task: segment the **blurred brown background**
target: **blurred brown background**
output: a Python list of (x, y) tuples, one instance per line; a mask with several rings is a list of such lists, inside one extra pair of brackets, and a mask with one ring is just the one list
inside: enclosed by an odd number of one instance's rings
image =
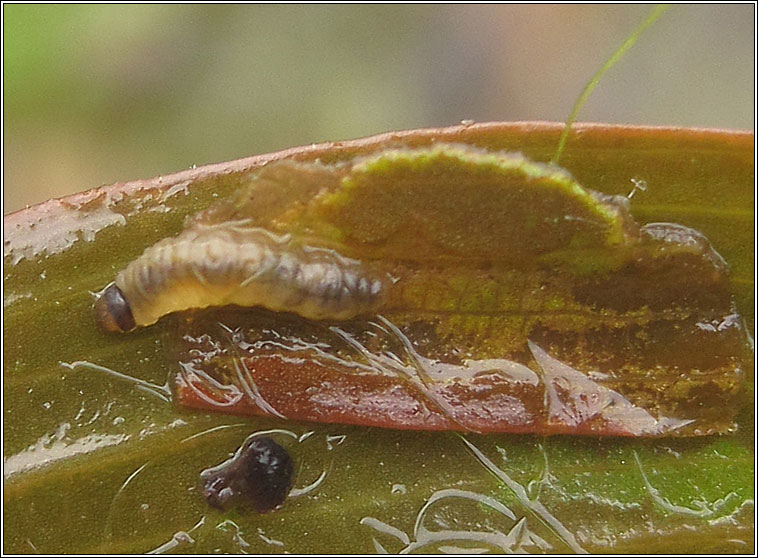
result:
[[(4, 213), (51, 198), (117, 181), (136, 179), (308, 143), (361, 137), (389, 130), (457, 124), (460, 120), (564, 120), (585, 83), (649, 12), (649, 5), (356, 6), (196, 5), (4, 5)], [(671, 9), (604, 78), (582, 112), (579, 120), (618, 123), (746, 128), (754, 127), (754, 5), (678, 5)]]

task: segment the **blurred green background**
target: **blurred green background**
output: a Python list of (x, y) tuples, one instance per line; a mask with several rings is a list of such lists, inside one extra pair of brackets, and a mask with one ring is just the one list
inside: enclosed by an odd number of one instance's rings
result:
[[(355, 138), (391, 130), (456, 124), (463, 120), (563, 120), (588, 79), (646, 16), (650, 5), (352, 6), (212, 5), (4, 5), (4, 213), (54, 197), (108, 183), (166, 174), (186, 168), (314, 142)], [(580, 115), (580, 120), (640, 124), (743, 128), (754, 127), (754, 5), (679, 5), (670, 10), (606, 76)]]

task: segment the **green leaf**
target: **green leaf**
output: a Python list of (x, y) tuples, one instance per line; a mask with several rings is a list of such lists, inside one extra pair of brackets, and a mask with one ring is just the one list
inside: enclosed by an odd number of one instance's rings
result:
[[(5, 217), (4, 527), (7, 552), (79, 553), (168, 551), (189, 552), (363, 552), (386, 551), (523, 550), (533, 552), (753, 552), (753, 386), (750, 380), (741, 394), (738, 432), (732, 435), (656, 440), (520, 435), (459, 435), (449, 432), (425, 433), (239, 417), (180, 409), (165, 400), (163, 386), (176, 366), (169, 354), (171, 320), (122, 336), (107, 335), (94, 326), (91, 297), (148, 246), (181, 230), (184, 218), (235, 192), (258, 166), (279, 158), (336, 163), (391, 147), (428, 145), (436, 140), (518, 151), (539, 162), (550, 159), (562, 126), (547, 124), (485, 124), (394, 133), (358, 141), (303, 148), (206, 167), (152, 180), (110, 186), (33, 207)], [(730, 264), (737, 307), (753, 323), (753, 134), (716, 131), (577, 126), (561, 162), (585, 187), (611, 194), (628, 194), (633, 180), (646, 180), (648, 190), (635, 193), (630, 209), (638, 222), (677, 222), (702, 231)], [(200, 472), (227, 459), (252, 432), (283, 428), (271, 435), (286, 446), (297, 463), (296, 489), (321, 481), (302, 496), (290, 497), (280, 511), (262, 515), (210, 509), (201, 493)], [(101, 370), (60, 364), (86, 361), (144, 381), (140, 386)]]

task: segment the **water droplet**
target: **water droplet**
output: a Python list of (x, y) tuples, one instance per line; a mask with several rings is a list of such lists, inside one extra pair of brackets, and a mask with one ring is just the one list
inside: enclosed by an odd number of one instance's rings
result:
[(405, 485), (401, 484), (393, 484), (392, 486), (391, 493), (394, 494), (407, 494), (407, 489)]

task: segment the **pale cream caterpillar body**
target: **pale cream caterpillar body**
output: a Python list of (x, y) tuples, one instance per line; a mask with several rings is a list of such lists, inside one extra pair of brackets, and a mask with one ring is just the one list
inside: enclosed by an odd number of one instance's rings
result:
[(187, 309), (226, 305), (261, 306), (274, 311), (292, 312), (309, 319), (345, 320), (370, 311), (383, 301), (385, 277), (367, 272), (359, 261), (345, 257), (333, 250), (302, 245), (287, 235), (277, 235), (263, 229), (229, 223), (189, 228), (176, 237), (165, 239), (146, 249), (144, 253), (119, 273), (98, 299), (95, 306), (96, 322), (107, 331), (122, 332), (153, 324), (166, 314)]

